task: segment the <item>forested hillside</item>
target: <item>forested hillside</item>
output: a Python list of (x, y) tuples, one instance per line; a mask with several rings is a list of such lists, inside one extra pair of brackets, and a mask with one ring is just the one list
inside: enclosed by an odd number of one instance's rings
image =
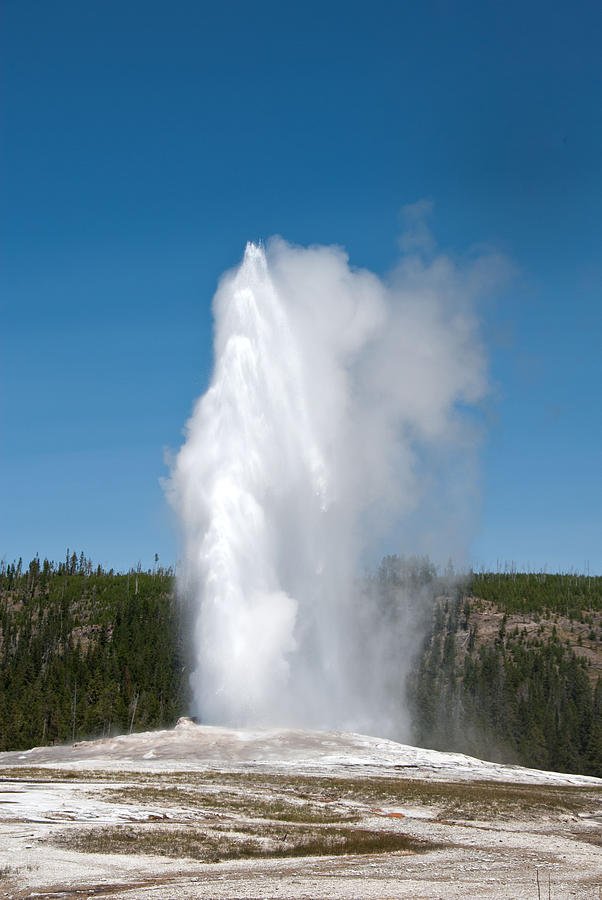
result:
[[(449, 573), (441, 577), (428, 561), (387, 557), (371, 581), (370, 601), (380, 603), (385, 621), (392, 621), (413, 597), (414, 628), (421, 628), (423, 640), (407, 686), (399, 685), (399, 704), (411, 707), (416, 744), (538, 767), (602, 775), (602, 577), (510, 573), (480, 574), (461, 579)], [(173, 572), (159, 568), (122, 574), (96, 567), (82, 555), (71, 554), (59, 565), (36, 558), (25, 568), (19, 563), (0, 566), (0, 749), (12, 749), (172, 725), (188, 708), (185, 627), (175, 598)]]
[(0, 749), (18, 748), (172, 724), (186, 704), (183, 644), (173, 596), (172, 571), (136, 572), (117, 574), (93, 567), (89, 560), (74, 553), (59, 565), (35, 558), (24, 572), (21, 562), (0, 568)]
[(417, 744), (542, 768), (602, 776), (602, 577), (509, 573), (476, 575), (452, 594), (438, 598), (415, 672), (407, 688), (413, 713)]

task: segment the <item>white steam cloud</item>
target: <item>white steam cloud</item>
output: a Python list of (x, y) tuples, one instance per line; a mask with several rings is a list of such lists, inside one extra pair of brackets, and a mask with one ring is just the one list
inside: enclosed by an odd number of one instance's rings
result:
[(209, 389), (197, 402), (171, 475), (168, 493), (184, 528), (184, 587), (195, 608), (195, 668), (192, 678), (195, 712), (206, 722), (235, 725), (291, 724), (391, 731), (381, 696), (387, 681), (385, 652), (374, 636), (384, 631), (372, 618), (369, 595), (360, 591), (356, 579), (368, 551), (418, 504), (429, 473), (424, 460), (471, 448), (475, 441), (462, 410), (481, 401), (487, 390), (486, 366), (473, 301), (497, 280), (505, 264), (495, 255), (482, 255), (461, 266), (445, 256), (434, 256), (418, 209), (409, 210), (418, 228), (405, 237), (406, 256), (386, 283), (368, 271), (351, 268), (344, 252), (336, 247), (297, 247), (275, 238), (264, 248), (248, 243), (241, 266), (224, 276), (215, 297), (215, 368)]

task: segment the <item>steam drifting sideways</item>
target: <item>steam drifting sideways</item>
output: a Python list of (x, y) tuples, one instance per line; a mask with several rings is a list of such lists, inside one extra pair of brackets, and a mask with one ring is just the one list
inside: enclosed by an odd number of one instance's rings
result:
[(184, 558), (179, 588), (193, 603), (195, 664), (192, 681), (195, 711), (204, 722), (236, 726), (295, 725), (391, 731), (390, 724), (380, 720), (379, 684), (386, 684), (385, 657), (373, 636), (384, 632), (358, 589), (357, 574), (371, 548), (419, 503), (426, 474), (421, 452), (456, 447), (469, 452), (475, 440), (464, 411), (480, 401), (487, 390), (486, 368), (473, 301), (497, 281), (506, 264), (495, 254), (482, 255), (462, 265), (407, 241), (408, 252), (386, 283), (368, 271), (351, 268), (344, 252), (337, 247), (297, 247), (273, 238), (265, 248), (248, 243), (241, 265), (223, 277), (215, 297), (215, 365), (210, 387), (197, 403), (186, 430), (186, 440), (173, 465), (167, 492), (183, 526)]

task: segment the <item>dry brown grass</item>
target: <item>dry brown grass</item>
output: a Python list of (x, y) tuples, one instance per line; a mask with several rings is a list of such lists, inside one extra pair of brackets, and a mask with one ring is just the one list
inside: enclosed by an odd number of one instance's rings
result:
[(232, 785), (244, 786), (248, 790), (271, 790), (313, 803), (333, 803), (350, 802), (365, 806), (393, 806), (414, 805), (436, 809), (441, 817), (490, 818), (545, 815), (552, 817), (596, 812), (602, 799), (602, 787), (549, 786), (482, 781), (444, 782), (398, 777), (378, 777), (348, 778), (276, 775), (255, 773), (251, 776), (235, 773), (222, 773), (204, 777), (204, 783), (216, 782), (223, 786)]
[(106, 790), (101, 799), (116, 802), (162, 805), (194, 810), (211, 809), (241, 817), (321, 824), (351, 822), (371, 808), (384, 806), (399, 808), (409, 805), (427, 808), (440, 818), (481, 819), (532, 817), (556, 818), (568, 815), (599, 813), (602, 786), (554, 786), (483, 781), (447, 782), (386, 776), (380, 777), (332, 777), (252, 772), (226, 772), (216, 771), (172, 773), (84, 771), (35, 767), (0, 768), (0, 781), (70, 782), (103, 782), (120, 786)]
[(131, 785), (105, 791), (100, 798), (106, 801), (147, 806), (174, 807), (192, 811), (219, 812), (240, 817), (313, 824), (325, 824), (356, 821), (359, 815), (344, 807), (337, 809), (323, 803), (313, 803), (293, 797), (273, 796), (271, 791), (266, 794), (265, 787), (260, 795), (251, 791), (232, 792), (186, 788), (175, 785), (162, 787), (143, 785)]
[(396, 833), (353, 828), (311, 827), (285, 825), (237, 823), (232, 829), (203, 829), (193, 826), (174, 826), (170, 825), (114, 826), (89, 829), (83, 832), (66, 832), (54, 839), (58, 843), (88, 853), (131, 853), (195, 859), (208, 862), (242, 858), (272, 858), (353, 854), (373, 854), (397, 852), (414, 853), (435, 849), (440, 845)]
[[(58, 767), (48, 767), (40, 766), (34, 767), (18, 766), (0, 767), (0, 783), (5, 781), (20, 782), (50, 783), (75, 781), (82, 782), (98, 781), (121, 782), (129, 779), (129, 774), (122, 771), (86, 770), (71, 770)], [(132, 780), (138, 780), (139, 775), (147, 776), (147, 773), (134, 773), (132, 775)], [(148, 778), (155, 781), (158, 776), (152, 775)]]

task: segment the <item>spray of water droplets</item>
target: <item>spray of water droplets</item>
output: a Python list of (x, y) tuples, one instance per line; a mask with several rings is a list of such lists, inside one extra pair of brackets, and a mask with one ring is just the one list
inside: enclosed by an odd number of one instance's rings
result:
[(468, 454), (473, 444), (457, 407), (478, 403), (486, 389), (485, 365), (473, 308), (473, 298), (493, 280), (500, 264), (496, 257), (481, 258), (462, 268), (445, 257), (424, 258), (412, 251), (386, 282), (367, 271), (352, 269), (342, 249), (329, 247), (298, 248), (274, 238), (266, 248), (248, 244), (241, 265), (223, 277), (214, 300), (215, 364), (209, 389), (197, 402), (186, 430), (186, 440), (173, 464), (168, 491), (183, 528), (182, 590), (193, 607), (195, 664), (192, 679), (195, 713), (207, 722), (240, 726), (280, 724), (391, 729), (379, 721), (379, 685), (386, 683), (385, 656), (374, 636), (387, 631), (370, 614), (368, 593), (358, 591), (357, 576), (367, 557), (420, 502), (425, 479), (421, 450), (461, 447)]

